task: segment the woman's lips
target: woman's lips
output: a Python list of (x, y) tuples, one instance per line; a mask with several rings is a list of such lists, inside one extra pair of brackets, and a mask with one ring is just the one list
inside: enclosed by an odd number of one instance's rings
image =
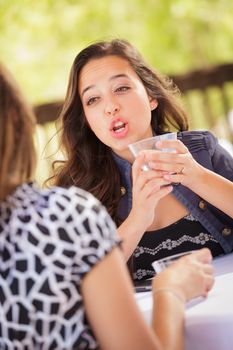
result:
[(128, 123), (127, 123), (122, 120), (117, 119), (111, 123), (111, 129), (110, 127), (111, 134), (112, 134), (114, 138), (120, 138), (125, 137), (128, 132)]
[(125, 123), (120, 121), (116, 122), (113, 128), (113, 131), (119, 133), (117, 132), (121, 132), (125, 127)]

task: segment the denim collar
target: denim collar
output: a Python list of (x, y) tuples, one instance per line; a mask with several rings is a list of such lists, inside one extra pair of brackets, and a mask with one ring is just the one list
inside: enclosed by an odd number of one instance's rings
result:
[(131, 175), (132, 165), (126, 160), (120, 157), (113, 152), (112, 153), (113, 159), (115, 162), (120, 173), (121, 182), (121, 186), (125, 188), (125, 192), (121, 198), (118, 209), (118, 214), (119, 218), (123, 221), (128, 216), (130, 211), (132, 207), (132, 182)]
[(122, 185), (131, 188), (132, 184), (131, 177), (131, 172), (132, 166), (130, 162), (122, 158), (113, 152), (112, 151), (112, 155), (115, 162), (119, 170), (121, 177)]

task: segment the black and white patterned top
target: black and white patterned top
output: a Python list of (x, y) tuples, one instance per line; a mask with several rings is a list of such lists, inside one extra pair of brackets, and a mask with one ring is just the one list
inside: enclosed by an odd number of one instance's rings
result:
[(212, 235), (208, 233), (206, 229), (201, 224), (201, 223), (190, 214), (170, 225), (155, 231), (147, 232), (143, 235), (134, 252), (130, 267), (131, 272), (134, 280), (137, 281), (150, 278), (156, 274), (151, 264), (153, 261), (161, 259), (165, 257), (191, 250), (195, 250), (204, 247), (208, 247), (211, 251), (213, 256), (224, 254), (222, 247)]
[(4, 201), (0, 203), (0, 348), (5, 350), (70, 349), (97, 349), (97, 344), (86, 319), (80, 286), (83, 278), (119, 241), (115, 233), (115, 226), (106, 211), (94, 197), (82, 190), (72, 187), (68, 189), (56, 188), (41, 191), (33, 184), (24, 184)]

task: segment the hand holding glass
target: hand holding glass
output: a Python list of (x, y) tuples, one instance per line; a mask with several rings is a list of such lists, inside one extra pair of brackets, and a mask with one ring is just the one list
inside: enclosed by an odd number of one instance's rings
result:
[(166, 268), (169, 266), (178, 259), (182, 257), (183, 256), (190, 254), (194, 252), (194, 250), (190, 250), (192, 251), (188, 251), (173, 255), (169, 256), (159, 260), (154, 261), (152, 264), (153, 267), (156, 273), (157, 274), (161, 272)]
[[(175, 149), (171, 148), (158, 148), (156, 147), (156, 143), (161, 140), (176, 140), (177, 138), (177, 133), (175, 132), (171, 132), (173, 133), (168, 133), (160, 135), (157, 135), (153, 137), (145, 139), (143, 139), (134, 143), (127, 145), (134, 156), (135, 157), (137, 157), (140, 151), (145, 150), (158, 150), (164, 152), (175, 152)], [(149, 166), (145, 163), (142, 168), (145, 172), (146, 171), (150, 170)]]

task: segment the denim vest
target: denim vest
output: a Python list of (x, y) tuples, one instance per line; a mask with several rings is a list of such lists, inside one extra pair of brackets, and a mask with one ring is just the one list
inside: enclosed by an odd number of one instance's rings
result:
[[(233, 219), (200, 197), (192, 191), (183, 185), (180, 184), (174, 187), (172, 193), (207, 230), (220, 244), (225, 252), (228, 253), (233, 250)], [(177, 136), (187, 147), (195, 160), (206, 168), (232, 181), (233, 181), (233, 158), (224, 148), (219, 145), (216, 137), (211, 133), (207, 131), (187, 131), (183, 132), (178, 132)], [(125, 220), (129, 214), (132, 207), (132, 193), (131, 170), (131, 164), (113, 153), (113, 158), (120, 172), (122, 186), (126, 191), (122, 197), (119, 204), (118, 215), (121, 220)], [(233, 198), (229, 205), (233, 206)]]

